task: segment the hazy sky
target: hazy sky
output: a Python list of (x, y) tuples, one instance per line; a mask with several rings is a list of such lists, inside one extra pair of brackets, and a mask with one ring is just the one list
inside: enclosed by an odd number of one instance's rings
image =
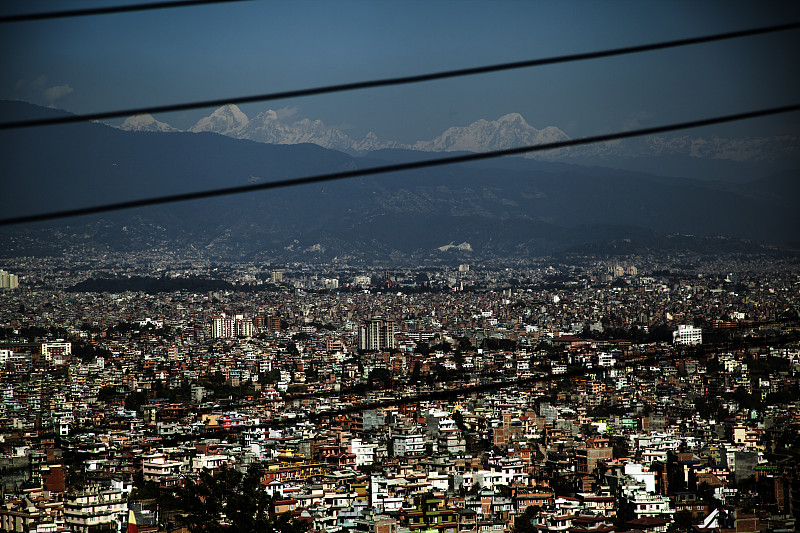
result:
[[(681, 38), (800, 20), (800, 3), (768, 2), (532, 2), (404, 1), (261, 1), (2, 25), (0, 32), (3, 74), (0, 80), (0, 98), (25, 100), (78, 113), (245, 95), (535, 58)], [(519, 112), (537, 129), (555, 124), (572, 137), (793, 103), (800, 99), (800, 30), (651, 53), (413, 85), (241, 106), (250, 117), (265, 109), (285, 109), (298, 118), (320, 119), (359, 139), (371, 129), (381, 138), (407, 142), (433, 138), (447, 127)], [(799, 116), (794, 114), (702, 131), (733, 136), (798, 135)], [(1, 13), (86, 7), (109, 2), (3, 2)], [(211, 109), (155, 117), (181, 128), (187, 128)]]

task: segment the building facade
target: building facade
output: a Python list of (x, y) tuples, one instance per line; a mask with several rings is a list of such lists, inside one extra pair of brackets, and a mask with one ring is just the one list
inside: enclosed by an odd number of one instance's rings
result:
[(677, 330), (673, 334), (673, 341), (675, 344), (692, 345), (697, 345), (702, 343), (702, 329), (689, 325), (679, 325)]
[(379, 317), (375, 317), (367, 323), (360, 326), (358, 335), (359, 349), (364, 350), (379, 350), (395, 348), (395, 321), (385, 320)]

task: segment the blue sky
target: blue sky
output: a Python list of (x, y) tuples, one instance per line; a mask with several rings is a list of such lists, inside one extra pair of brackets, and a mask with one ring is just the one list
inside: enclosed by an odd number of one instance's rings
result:
[[(800, 3), (759, 3), (674, 1), (664, 2), (349, 1), (253, 2), (13, 24), (0, 28), (0, 48), (3, 58), (0, 99), (21, 99), (78, 113), (237, 96), (542, 57), (674, 39), (800, 20)], [(380, 138), (408, 142), (433, 138), (448, 127), (518, 112), (534, 127), (557, 126), (573, 137), (792, 103), (800, 98), (800, 30), (778, 34), (657, 52), (422, 84), (241, 106), (250, 117), (268, 108), (293, 110), (295, 117), (317, 119), (343, 128), (356, 139), (373, 130)], [(702, 132), (731, 136), (799, 135), (797, 114), (720, 127)], [(59, 1), (0, 5), (2, 13), (86, 7), (107, 3)], [(155, 117), (185, 129), (211, 109)]]

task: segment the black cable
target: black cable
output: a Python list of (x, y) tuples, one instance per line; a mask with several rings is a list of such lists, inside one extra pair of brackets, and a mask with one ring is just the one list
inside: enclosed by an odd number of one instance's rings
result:
[(797, 29), (800, 28), (800, 21), (785, 24), (684, 39), (591, 52), (537, 59), (436, 72), (432, 73), (350, 83), (248, 96), (118, 110), (85, 114), (6, 122), (0, 123), (0, 130), (61, 124), (116, 118), (142, 114), (164, 113), (222, 106), (228, 104), (243, 104), (340, 92), (423, 82), (510, 70), (644, 52), (730, 39)]
[(12, 23), (87, 16), (124, 13), (151, 10), (198, 6), (201, 5), (220, 4), (247, 1), (245, 0), (176, 0), (168, 1), (126, 5), (47, 12), (0, 16), (0, 24), (5, 23)]
[(669, 132), (798, 111), (800, 104), (789, 105), (666, 125), (529, 146), (447, 157), (354, 170), (279, 180), (270, 182), (146, 198), (87, 207), (0, 219), (0, 226), (43, 221), (163, 204), (260, 191), (339, 180), (344, 179), (470, 162), (506, 156), (564, 148)]

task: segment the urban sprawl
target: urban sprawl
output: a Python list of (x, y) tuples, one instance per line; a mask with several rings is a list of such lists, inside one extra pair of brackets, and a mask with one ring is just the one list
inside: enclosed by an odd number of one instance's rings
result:
[[(796, 260), (770, 257), (693, 258), (577, 258), (569, 264), (556, 261), (446, 265), (398, 269), (332, 264), (239, 265), (165, 255), (136, 258), (15, 259), (0, 272), (0, 530), (41, 533), (68, 531), (236, 531), (430, 533), (734, 531), (738, 532), (795, 531), (800, 510), (800, 328), (800, 269)], [(92, 290), (91, 283), (159, 281), (161, 289)], [(225, 288), (168, 290), (178, 280), (227, 282)]]

